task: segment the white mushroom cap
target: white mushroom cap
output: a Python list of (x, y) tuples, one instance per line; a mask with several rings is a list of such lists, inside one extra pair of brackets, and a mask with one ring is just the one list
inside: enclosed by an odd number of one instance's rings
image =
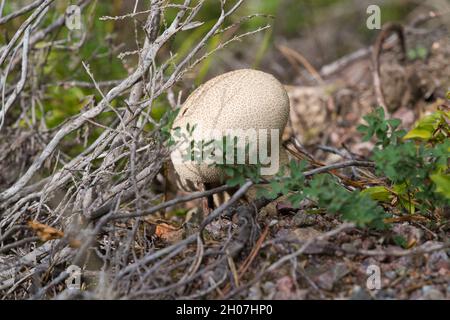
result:
[[(174, 122), (173, 128), (180, 127), (183, 131), (189, 123), (190, 128), (195, 127), (195, 133), (201, 134), (208, 130), (215, 129), (224, 132), (229, 129), (267, 129), (278, 129), (280, 138), (289, 118), (289, 98), (282, 84), (270, 74), (250, 69), (242, 69), (221, 75), (210, 80), (193, 92), (187, 99)], [(199, 183), (217, 184), (221, 183), (222, 172), (220, 168), (191, 162), (179, 163), (174, 162), (175, 169), (180, 177), (184, 189), (196, 189)], [(280, 149), (280, 164), (287, 162), (285, 151)]]

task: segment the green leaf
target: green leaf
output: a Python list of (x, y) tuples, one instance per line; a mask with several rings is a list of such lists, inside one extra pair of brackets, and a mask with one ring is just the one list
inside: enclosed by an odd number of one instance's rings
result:
[(417, 139), (428, 140), (432, 138), (432, 134), (433, 132), (429, 130), (417, 128), (415, 128), (408, 132), (404, 137), (404, 139)]
[(242, 176), (237, 176), (227, 180), (227, 185), (231, 187), (237, 186), (242, 184), (246, 181), (245, 180)]
[(387, 121), (394, 130), (401, 124), (401, 120), (399, 119), (394, 118), (394, 119), (387, 120)]
[(233, 167), (225, 166), (227, 167), (224, 167), (225, 172), (227, 175), (232, 177), (233, 176), (234, 176), (235, 171)]
[(430, 176), (430, 177), (436, 186), (436, 192), (437, 192), (443, 195), (448, 199), (450, 199), (450, 175), (448, 174), (434, 174)]
[(401, 235), (397, 235), (393, 237), (393, 240), (397, 245), (402, 247), (403, 248), (407, 248), (408, 244), (406, 239), (402, 236)]
[(417, 55), (421, 60), (425, 59), (428, 53), (428, 52), (427, 48), (423, 47), (424, 46), (419, 46), (417, 49)]
[(403, 137), (403, 139), (421, 139), (426, 141), (430, 140), (435, 132), (439, 127), (440, 124), (445, 122), (444, 116), (444, 112), (438, 111), (426, 116), (419, 120), (416, 124), (414, 128)]
[(366, 194), (370, 196), (373, 200), (379, 201), (386, 202), (390, 201), (391, 195), (391, 194), (385, 187), (381, 186), (376, 186), (374, 187), (370, 187), (365, 189), (360, 193), (362, 194)]
[(289, 196), (288, 197), (288, 201), (291, 202), (292, 206), (294, 207), (298, 207), (302, 200), (305, 198), (303, 194), (299, 193), (296, 193)]

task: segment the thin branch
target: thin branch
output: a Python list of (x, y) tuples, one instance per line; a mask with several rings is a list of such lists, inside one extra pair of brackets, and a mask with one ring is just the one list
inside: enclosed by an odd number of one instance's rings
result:
[(35, 1), (23, 7), (18, 10), (13, 12), (6, 16), (0, 18), (0, 25), (4, 24), (11, 20), (15, 18), (23, 15), (28, 13), (30, 11), (41, 5), (44, 1), (45, 0), (35, 0)]

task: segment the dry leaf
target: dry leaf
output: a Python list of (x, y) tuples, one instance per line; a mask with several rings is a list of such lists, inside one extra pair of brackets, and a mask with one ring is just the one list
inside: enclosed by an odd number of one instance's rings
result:
[(154, 219), (148, 218), (144, 221), (151, 226), (151, 234), (157, 237), (166, 242), (170, 243), (174, 243), (179, 241), (183, 239), (184, 233), (184, 228), (174, 225), (167, 221), (162, 219)]
[(172, 226), (166, 223), (161, 223), (156, 225), (155, 235), (165, 241), (170, 242), (168, 243), (173, 243), (181, 240), (183, 236), (183, 228)]
[(45, 242), (50, 240), (59, 239), (63, 237), (64, 233), (61, 231), (47, 225), (40, 223), (36, 221), (30, 221), (32, 220), (28, 221), (28, 226), (35, 231), (40, 239)]
[(70, 247), (75, 249), (80, 248), (82, 243), (81, 242), (80, 240), (76, 239), (69, 239), (69, 245)]

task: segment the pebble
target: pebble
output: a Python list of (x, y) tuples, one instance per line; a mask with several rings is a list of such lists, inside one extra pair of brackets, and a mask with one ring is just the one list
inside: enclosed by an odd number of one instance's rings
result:
[(315, 224), (316, 222), (316, 218), (314, 215), (303, 213), (305, 212), (299, 211), (293, 218), (293, 222), (295, 226), (299, 227), (306, 226), (310, 226)]
[(424, 286), (422, 289), (423, 296), (418, 299), (423, 300), (441, 300), (445, 298), (442, 292), (439, 290), (434, 286)]

